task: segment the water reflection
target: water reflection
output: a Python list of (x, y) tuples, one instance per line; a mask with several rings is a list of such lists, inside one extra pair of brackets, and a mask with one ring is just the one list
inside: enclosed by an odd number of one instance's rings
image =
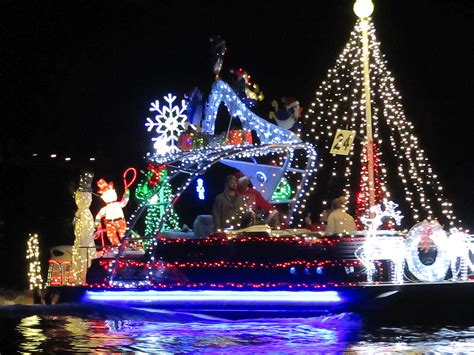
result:
[(113, 319), (94, 319), (66, 316), (35, 316), (23, 318), (15, 330), (21, 339), (20, 350), (27, 352), (49, 352), (67, 350), (77, 352), (92, 351), (126, 351), (188, 353), (207, 350), (245, 352), (255, 351), (264, 352), (284, 351), (282, 352), (334, 350), (342, 350), (357, 337), (359, 329), (359, 320), (352, 315), (342, 317), (295, 319), (271, 319), (247, 321), (193, 322), (163, 322), (138, 319), (121, 320)]
[(419, 353), (424, 353), (428, 352), (437, 353), (471, 353), (474, 348), (474, 326), (464, 328), (462, 327), (443, 327), (427, 329), (422, 327), (398, 328), (380, 328), (376, 330), (362, 334), (359, 342), (351, 346), (348, 350), (360, 353), (369, 354), (377, 354), (381, 352), (404, 352), (409, 351)]
[(22, 319), (17, 327), (18, 333), (22, 335), (21, 341), (19, 345), (19, 350), (26, 352), (32, 352), (39, 351), (43, 342), (47, 339), (43, 332), (41, 325), (41, 317), (34, 315)]
[[(284, 354), (289, 353), (338, 352), (347, 351), (366, 354), (385, 352), (424, 352), (428, 351), (445, 352), (470, 352), (474, 345), (474, 327), (466, 328), (447, 327), (435, 329), (411, 328), (379, 328), (375, 330), (365, 330), (360, 318), (354, 314), (343, 314), (338, 316), (328, 317), (288, 319), (270, 319), (231, 321), (202, 321), (184, 322), (180, 320), (163, 322), (155, 318), (148, 320), (142, 317), (126, 319), (109, 318), (105, 319), (65, 316), (32, 316), (21, 319), (13, 333), (20, 352), (60, 352), (65, 350), (75, 352), (109, 352), (186, 353), (204, 352), (247, 353), (251, 352)], [(0, 353), (3, 346), (0, 342)]]

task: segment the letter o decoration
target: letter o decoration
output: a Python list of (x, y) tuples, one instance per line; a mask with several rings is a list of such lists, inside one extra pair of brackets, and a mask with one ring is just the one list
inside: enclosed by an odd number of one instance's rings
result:
[[(406, 242), (406, 261), (409, 269), (416, 278), (421, 281), (439, 281), (445, 278), (450, 266), (450, 261), (449, 244), (447, 234), (437, 222), (421, 222), (412, 227), (408, 233), (408, 236)], [(424, 236), (428, 236), (433, 242), (437, 251), (436, 261), (431, 265), (424, 265), (420, 259), (418, 248), (420, 242)]]

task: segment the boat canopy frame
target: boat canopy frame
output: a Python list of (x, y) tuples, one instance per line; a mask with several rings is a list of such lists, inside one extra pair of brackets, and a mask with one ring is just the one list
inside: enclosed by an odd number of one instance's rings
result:
[[(311, 178), (315, 172), (317, 156), (315, 149), (310, 143), (299, 142), (280, 144), (225, 146), (217, 148), (206, 148), (175, 154), (171, 160), (163, 161), (163, 156), (157, 155), (150, 157), (148, 161), (164, 164), (172, 170), (166, 181), (171, 182), (184, 174), (188, 176), (186, 180), (177, 189), (173, 199), (164, 212), (158, 224), (159, 231), (170, 216), (174, 206), (179, 199), (181, 195), (198, 176), (204, 175), (209, 168), (225, 160), (249, 159), (256, 163), (258, 157), (274, 154), (284, 154), (284, 160), (281, 166), (283, 174), (287, 171), (302, 174), (291, 200), (279, 202), (289, 204), (289, 224), (293, 223), (295, 215), (303, 203), (305, 194)], [(126, 245), (131, 241), (139, 239), (144, 240), (153, 239), (152, 246), (145, 251), (148, 268), (147, 279), (143, 283), (135, 284), (131, 286), (142, 286), (151, 284), (149, 276), (153, 274), (154, 262), (154, 257), (157, 245), (156, 236), (150, 237), (132, 238), (132, 231), (150, 204), (146, 201), (139, 205), (130, 218), (127, 231), (118, 248), (109, 269), (109, 285), (122, 285), (117, 279), (118, 262), (124, 255)], [(306, 158), (304, 167), (291, 167), (297, 151), (301, 151)]]

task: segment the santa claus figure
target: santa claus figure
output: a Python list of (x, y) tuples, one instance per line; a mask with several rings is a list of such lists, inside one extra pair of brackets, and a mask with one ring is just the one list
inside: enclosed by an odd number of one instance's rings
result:
[(102, 199), (106, 204), (97, 214), (95, 220), (97, 230), (102, 232), (102, 227), (101, 223), (104, 219), (105, 228), (107, 237), (111, 243), (112, 246), (118, 246), (121, 240), (124, 236), (127, 229), (127, 225), (122, 208), (126, 206), (128, 202), (130, 193), (126, 186), (122, 199), (118, 201), (117, 193), (112, 182), (107, 183), (103, 178), (97, 181), (99, 189), (98, 193), (100, 194)]

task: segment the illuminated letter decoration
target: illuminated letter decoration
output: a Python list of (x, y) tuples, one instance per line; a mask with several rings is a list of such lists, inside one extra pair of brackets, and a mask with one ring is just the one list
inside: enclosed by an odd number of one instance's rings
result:
[(450, 231), (449, 241), (450, 253), (452, 276), (454, 280), (459, 280), (466, 281), (469, 267), (474, 270), (469, 254), (470, 250), (470, 236), (460, 231), (456, 228), (452, 228)]
[(198, 198), (201, 200), (204, 200), (205, 198), (205, 190), (202, 178), (198, 178), (197, 181), (196, 190), (198, 194)]
[[(438, 222), (430, 222), (424, 221), (417, 224), (409, 230), (406, 242), (406, 260), (410, 271), (419, 281), (439, 281), (445, 278), (450, 266), (450, 252), (449, 241), (446, 233)], [(424, 250), (428, 250), (436, 247), (436, 257), (434, 262), (430, 265), (424, 264), (420, 258), (420, 253)], [(427, 246), (419, 248), (423, 241)]]

